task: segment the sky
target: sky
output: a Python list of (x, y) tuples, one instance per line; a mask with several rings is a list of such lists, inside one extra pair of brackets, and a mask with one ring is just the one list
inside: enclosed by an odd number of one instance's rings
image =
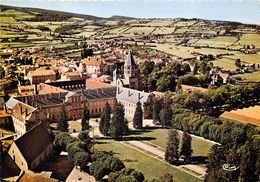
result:
[(221, 20), (234, 21), (246, 23), (260, 24), (260, 0), (0, 0), (0, 4), (10, 5), (15, 6), (32, 7), (55, 10), (98, 16), (101, 17), (109, 17), (114, 15), (118, 15), (142, 18), (199, 18), (213, 20)]

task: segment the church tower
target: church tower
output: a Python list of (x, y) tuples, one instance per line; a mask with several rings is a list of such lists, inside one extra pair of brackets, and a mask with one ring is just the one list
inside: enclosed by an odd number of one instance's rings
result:
[(129, 51), (127, 57), (126, 61), (125, 59), (124, 68), (124, 75), (125, 79), (128, 79), (132, 77), (136, 77), (137, 67), (134, 61), (131, 51)]

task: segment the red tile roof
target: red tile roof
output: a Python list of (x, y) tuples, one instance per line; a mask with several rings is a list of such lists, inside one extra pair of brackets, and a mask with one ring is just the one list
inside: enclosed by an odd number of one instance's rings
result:
[(112, 85), (108, 84), (95, 81), (90, 80), (86, 80), (86, 88), (89, 89), (93, 89), (102, 88), (115, 87)]
[(85, 58), (84, 61), (85, 64), (89, 66), (99, 66), (99, 67), (103, 65), (103, 59), (102, 58), (94, 57), (88, 57), (90, 58)]

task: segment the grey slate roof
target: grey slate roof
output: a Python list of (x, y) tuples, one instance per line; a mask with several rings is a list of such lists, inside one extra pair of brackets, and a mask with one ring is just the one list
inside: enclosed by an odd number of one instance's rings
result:
[(131, 52), (130, 50), (127, 56), (127, 59), (125, 60), (125, 64), (123, 65), (128, 66), (136, 65)]
[(11, 109), (13, 109), (15, 105), (19, 103), (19, 101), (12, 97), (6, 102), (6, 106)]
[(141, 91), (136, 90), (123, 87), (118, 86), (117, 88), (116, 95), (117, 100), (124, 100), (135, 104), (139, 101), (144, 105), (148, 103), (149, 101), (149, 97), (151, 96), (155, 96), (151, 93), (148, 93)]
[(109, 87), (107, 88), (102, 88), (96, 89), (84, 90), (82, 94), (85, 96), (86, 100), (90, 100), (97, 99), (116, 97), (116, 87)]

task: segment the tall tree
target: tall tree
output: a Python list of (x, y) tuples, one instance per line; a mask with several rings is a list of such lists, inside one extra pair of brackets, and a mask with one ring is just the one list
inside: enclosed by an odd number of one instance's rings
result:
[(139, 129), (141, 129), (143, 126), (143, 113), (142, 106), (140, 102), (141, 101), (138, 101), (134, 115), (133, 122), (133, 127)]
[(109, 133), (110, 128), (111, 112), (111, 108), (108, 102), (107, 102), (105, 106), (101, 115), (99, 128), (100, 132), (104, 135), (108, 135)]
[(170, 101), (165, 101), (163, 108), (160, 112), (160, 120), (163, 127), (171, 127), (172, 123), (173, 110), (172, 112), (172, 110)]
[(179, 136), (178, 132), (174, 129), (170, 129), (168, 134), (168, 138), (166, 150), (165, 155), (165, 160), (171, 164), (176, 164), (178, 162), (179, 156), (179, 151), (178, 153), (179, 147)]
[(89, 130), (89, 118), (90, 120), (89, 112), (88, 108), (84, 105), (83, 112), (83, 116), (81, 120), (82, 131), (87, 130)]
[[(245, 146), (243, 146), (241, 151), (242, 151), (240, 166), (240, 172), (239, 181), (244, 182), (249, 182), (247, 181), (253, 182), (257, 182), (259, 177), (255, 175), (257, 170), (259, 170), (260, 169), (256, 169), (256, 165), (255, 165), (257, 161), (257, 153), (255, 150), (254, 152), (254, 147), (252, 142), (248, 142)], [(259, 151), (257, 152), (259, 153)]]
[(185, 160), (190, 158), (192, 156), (192, 152), (193, 152), (191, 144), (192, 138), (187, 132), (184, 132), (182, 138), (180, 153), (180, 155), (184, 157), (185, 159)]
[(162, 108), (162, 104), (161, 101), (157, 100), (154, 105), (153, 108), (153, 116), (152, 114), (153, 119), (153, 123), (156, 124), (160, 123), (160, 112)]
[(226, 149), (224, 146), (220, 146), (216, 144), (217, 145), (212, 146), (208, 156), (208, 167), (206, 172), (205, 181), (210, 182), (220, 182), (225, 181), (224, 178), (225, 172), (223, 169), (223, 165), (226, 164)]
[(69, 127), (68, 125), (66, 112), (65, 107), (63, 104), (61, 111), (59, 121), (57, 123), (57, 130), (64, 132), (68, 132), (68, 127)]
[(111, 137), (116, 138), (120, 137), (126, 134), (126, 131), (128, 128), (125, 118), (124, 119), (125, 114), (124, 107), (121, 103), (117, 103), (114, 107), (113, 110), (113, 114), (111, 123), (110, 128), (110, 133)]

